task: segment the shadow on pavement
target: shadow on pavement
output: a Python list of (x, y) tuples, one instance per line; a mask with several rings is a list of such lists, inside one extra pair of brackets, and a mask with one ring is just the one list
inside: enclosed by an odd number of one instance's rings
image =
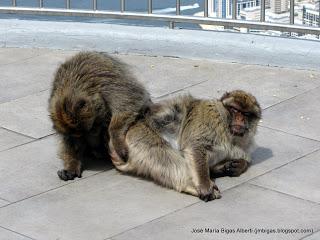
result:
[(252, 157), (251, 165), (255, 165), (260, 163), (272, 157), (273, 157), (273, 153), (271, 149), (263, 147), (257, 147), (251, 155)]

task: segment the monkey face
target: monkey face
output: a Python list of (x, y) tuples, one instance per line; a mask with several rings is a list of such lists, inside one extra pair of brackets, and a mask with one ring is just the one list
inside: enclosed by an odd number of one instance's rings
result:
[(232, 134), (238, 136), (242, 136), (244, 135), (246, 130), (248, 130), (248, 120), (243, 113), (236, 108), (232, 107), (231, 107), (228, 109), (231, 115), (230, 130)]
[(241, 90), (236, 90), (234, 91), (225, 93), (222, 97), (221, 100), (223, 104), (229, 113), (229, 126), (231, 134), (236, 136), (243, 137), (247, 133), (251, 131), (255, 131), (258, 123), (258, 121), (261, 117), (261, 109), (255, 97), (250, 94), (245, 92)]

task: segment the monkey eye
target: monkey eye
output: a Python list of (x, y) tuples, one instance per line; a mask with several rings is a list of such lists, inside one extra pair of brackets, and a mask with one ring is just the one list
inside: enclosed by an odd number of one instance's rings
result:
[(247, 117), (249, 117), (253, 115), (249, 112), (243, 112), (242, 114)]
[(235, 107), (230, 107), (230, 110), (235, 113), (239, 112), (238, 109), (234, 108)]

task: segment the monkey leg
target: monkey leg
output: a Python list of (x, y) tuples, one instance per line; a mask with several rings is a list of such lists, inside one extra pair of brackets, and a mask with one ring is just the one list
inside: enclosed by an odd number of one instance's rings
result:
[(220, 192), (214, 181), (210, 179), (209, 166), (205, 154), (205, 150), (200, 147), (198, 148), (192, 147), (194, 148), (188, 148), (184, 150), (184, 155), (187, 161), (190, 165), (191, 170), (192, 178), (197, 189), (198, 197), (205, 202), (221, 198)]
[(179, 151), (171, 147), (171, 145), (164, 139), (161, 136), (157, 131), (144, 122), (138, 122), (129, 129), (126, 136), (126, 142), (128, 146), (128, 160), (125, 162), (117, 155), (115, 151), (112, 151), (112, 142), (110, 145), (112, 160), (116, 168), (120, 171), (151, 179), (162, 186), (174, 189), (179, 192), (184, 192), (198, 197), (198, 193), (192, 181), (190, 170), (187, 163)]
[(72, 146), (68, 146), (64, 145), (67, 143), (64, 143), (61, 148), (60, 155), (61, 158), (64, 162), (64, 169), (59, 170), (57, 173), (60, 179), (65, 181), (72, 180), (76, 177), (81, 177), (82, 171), (82, 165), (78, 155), (75, 150), (70, 147)]
[(113, 116), (112, 115), (111, 121), (109, 125), (109, 130), (110, 140), (112, 143), (114, 149), (117, 154), (123, 161), (127, 161), (128, 157), (128, 146), (125, 140), (125, 137), (128, 130), (131, 125), (135, 122), (137, 115), (133, 113), (130, 113), (126, 112), (124, 113), (120, 113)]
[(210, 172), (211, 176), (215, 178), (220, 177), (226, 176), (235, 177), (239, 176), (244, 172), (246, 171), (249, 165), (249, 162), (243, 159), (233, 159), (235, 160), (230, 160), (224, 161), (215, 165), (215, 166), (210, 167)]

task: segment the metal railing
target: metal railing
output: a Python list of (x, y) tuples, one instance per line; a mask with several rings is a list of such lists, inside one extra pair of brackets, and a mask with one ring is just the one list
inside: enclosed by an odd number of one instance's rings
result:
[[(87, 17), (104, 18), (136, 20), (153, 21), (164, 21), (168, 22), (170, 28), (174, 28), (175, 23), (185, 23), (200, 24), (222, 26), (229, 29), (232, 28), (244, 28), (258, 30), (271, 30), (285, 32), (292, 32), (304, 34), (311, 34), (320, 35), (320, 22), (319, 27), (315, 27), (300, 25), (294, 25), (294, 0), (290, 0), (290, 24), (269, 23), (265, 22), (265, 0), (261, 0), (260, 22), (246, 21), (237, 19), (237, 0), (232, 0), (232, 19), (221, 19), (208, 17), (209, 9), (208, 0), (204, 0), (204, 12), (203, 17), (199, 16), (184, 16), (180, 15), (181, 4), (181, 0), (176, 0), (176, 15), (171, 15), (153, 14), (153, 0), (146, 0), (147, 13), (130, 12), (126, 11), (126, 0), (119, 0), (120, 7), (120, 11), (113, 11), (99, 10), (97, 7), (97, 0), (92, 0), (92, 9), (85, 10), (71, 9), (71, 0), (65, 0), (65, 9), (45, 8), (44, 5), (44, 0), (39, 0), (39, 7), (18, 7), (16, 1), (17, 0), (12, 0), (12, 6), (8, 7), (0, 7), (0, 13), (15, 14), (49, 15), (54, 16), (74, 16)], [(320, 6), (319, 8), (319, 14), (320, 12)]]

